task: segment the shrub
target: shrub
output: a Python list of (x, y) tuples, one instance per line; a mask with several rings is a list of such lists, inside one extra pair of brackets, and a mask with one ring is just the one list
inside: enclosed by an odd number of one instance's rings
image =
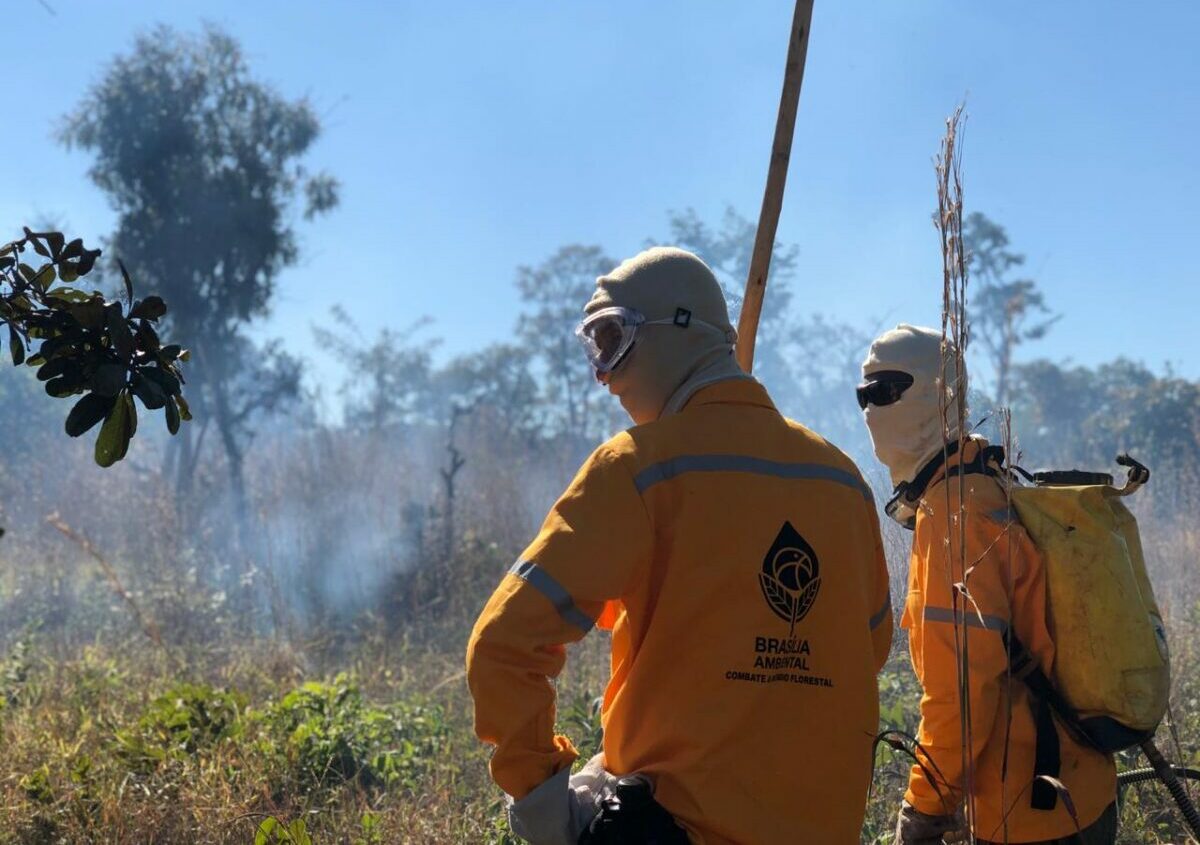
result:
[(308, 682), (268, 707), (260, 717), (265, 730), (262, 748), (279, 756), (285, 765), (276, 767), (278, 788), (294, 785), (306, 792), (353, 782), (366, 788), (396, 787), (410, 789), (428, 772), (445, 745), (448, 731), (441, 709), (403, 702), (378, 707), (366, 704), (358, 688), (343, 673), (331, 683)]
[(179, 683), (164, 694), (153, 700), (133, 727), (117, 731), (114, 736), (116, 752), (133, 770), (145, 772), (152, 770), (165, 760), (194, 754), (223, 740), (240, 735), (243, 729), (242, 714), (246, 705), (246, 698), (238, 692), (188, 683)]

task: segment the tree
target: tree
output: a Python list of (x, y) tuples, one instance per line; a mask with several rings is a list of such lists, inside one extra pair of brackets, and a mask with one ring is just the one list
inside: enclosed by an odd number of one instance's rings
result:
[(516, 283), (526, 308), (518, 319), (517, 331), (529, 356), (541, 364), (544, 388), (542, 400), (550, 430), (587, 442), (605, 434), (614, 426), (617, 416), (611, 405), (605, 406), (595, 400), (603, 398), (593, 373), (574, 335), (574, 329), (583, 316), (583, 307), (593, 294), (597, 278), (613, 269), (617, 263), (596, 246), (569, 245), (561, 248), (537, 267), (523, 266), (518, 269)]
[(1169, 370), (1160, 376), (1134, 361), (1121, 359), (1092, 368), (1059, 366), (1043, 359), (1015, 367), (1015, 429), (1027, 461), (1034, 466), (1101, 468), (1110, 465), (1117, 453), (1128, 452), (1152, 468), (1154, 499), (1161, 507), (1175, 507), (1179, 513), (1188, 512), (1182, 505), (1196, 506), (1185, 501), (1200, 477), (1200, 384), (1177, 376)]
[(538, 405), (537, 384), (529, 370), (528, 357), (524, 349), (513, 344), (493, 344), (477, 352), (455, 358), (436, 374), (435, 381), (441, 395), (455, 406), (472, 408), (474, 417), (485, 421), (488, 427), (504, 438), (512, 437), (527, 443), (532, 442), (537, 433)]
[[(336, 182), (327, 175), (311, 175), (297, 162), (318, 137), (319, 120), (306, 100), (289, 101), (251, 75), (237, 42), (213, 26), (194, 38), (162, 27), (137, 39), (132, 52), (115, 60), (78, 108), (66, 117), (61, 133), (63, 143), (94, 152), (96, 159), (89, 176), (108, 196), (119, 217), (111, 244), (175, 305), (170, 324), (178, 336), (197, 347), (193, 384), (196, 402), (214, 421), (225, 452), (238, 515), (246, 513), (242, 465), (249, 405), (270, 401), (279, 381), (262, 388), (251, 379), (249, 396), (234, 396), (237, 376), (255, 368), (257, 353), (247, 352), (244, 328), (269, 314), (279, 272), (297, 261), (299, 250), (288, 212), (299, 197), (304, 197), (306, 219), (337, 204)], [(181, 439), (176, 464), (180, 488), (189, 486), (200, 444), (189, 436)]]
[[(128, 302), (108, 300), (98, 291), (85, 292), (74, 284), (93, 270), (102, 251), (84, 248), (81, 238), (67, 242), (61, 231), (34, 232), (25, 227), (24, 237), (0, 247), (0, 326), (6, 327), (13, 365), (33, 365), (49, 396), (61, 398), (80, 396), (66, 418), (65, 433), (76, 438), (103, 421), (94, 449), (95, 461), (105, 468), (124, 458), (137, 427), (136, 397), (147, 410), (163, 410), (168, 430), (174, 435), (191, 415), (181, 392), (183, 380), (180, 364), (188, 355), (179, 345), (162, 344), (154, 325), (168, 311), (165, 302), (157, 295), (134, 301), (132, 280), (121, 266)], [(29, 249), (38, 257), (36, 267), (23, 261)], [(27, 355), (34, 341), (41, 341), (35, 353)]]
[(331, 327), (315, 326), (313, 330), (317, 343), (345, 363), (352, 375), (340, 388), (346, 422), (353, 427), (378, 432), (397, 425), (432, 419), (437, 413), (432, 407), (434, 370), (432, 351), (440, 341), (419, 339), (419, 334), (429, 323), (429, 319), (421, 319), (401, 330), (386, 328), (370, 343), (360, 341), (361, 330), (339, 305), (331, 311)]
[(1026, 342), (1043, 338), (1060, 316), (1051, 314), (1035, 281), (1027, 278), (1012, 278), (1011, 273), (1024, 264), (1025, 256), (1009, 251), (1009, 241), (1005, 229), (979, 212), (974, 212), (967, 217), (963, 227), (963, 240), (968, 256), (969, 275), (976, 283), (969, 307), (971, 334), (981, 340), (992, 363), (994, 376), (994, 398), (997, 405), (1006, 406), (1009, 401), (1009, 385), (1016, 347)]

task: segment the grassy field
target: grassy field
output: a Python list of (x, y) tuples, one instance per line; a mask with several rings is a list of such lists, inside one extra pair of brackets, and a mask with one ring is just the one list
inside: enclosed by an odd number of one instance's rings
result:
[[(290, 467), (273, 455), (256, 474), (256, 556), (242, 558), (218, 545), (222, 523), (187, 525), (166, 482), (133, 465), (105, 474), (76, 472), (85, 455), (40, 462), (29, 493), (9, 485), (0, 521), (9, 531), (0, 545), (0, 843), (201, 843), (355, 845), (374, 843), (508, 843), (501, 795), (487, 777), (487, 751), (473, 737), (462, 659), (471, 622), (530, 532), (530, 514), (545, 507), (540, 496), (521, 501), (535, 465), (475, 462), (478, 484), (461, 502), (461, 530), (449, 555), (442, 554), (440, 523), (400, 507), (425, 494), (403, 460), (381, 462), (373, 448), (342, 452), (337, 444), (300, 454)], [(1159, 745), (1169, 755), (1200, 766), (1200, 537), (1187, 519), (1147, 520), (1143, 531), (1174, 657), (1174, 731), (1160, 730)], [(588, 756), (601, 742), (596, 702), (607, 678), (607, 639), (597, 632), (571, 650), (559, 684), (560, 727)], [(1122, 817), (1122, 845), (1187, 841), (1162, 789), (1148, 784), (1128, 793)], [(888, 844), (907, 769), (905, 761), (886, 748), (879, 755), (862, 842)], [(889, 726), (914, 731), (919, 694), (901, 638), (881, 679), (883, 721)], [(340, 609), (353, 580), (332, 578), (364, 558), (386, 569), (392, 542), (404, 543), (421, 565), (390, 569), (387, 578), (364, 581), (350, 611)], [(889, 525), (885, 537), (893, 567), (893, 601), (900, 599), (908, 537)], [(67, 536), (44, 515), (81, 501)], [(304, 602), (310, 588), (324, 586), (325, 609)], [(543, 481), (550, 496), (566, 482), (555, 476)], [(1124, 768), (1145, 765), (1125, 756)]]
[[(269, 640), (214, 645), (187, 653), (145, 647), (140, 643), (86, 645), (64, 652), (34, 634), (18, 642), (3, 666), (3, 764), (0, 842), (9, 843), (285, 843), (504, 843), (512, 841), (505, 831), (500, 796), (486, 776), (487, 754), (471, 734), (469, 702), (461, 670), (461, 636), (440, 648), (369, 634), (349, 647), (317, 642), (302, 650)], [(601, 741), (594, 699), (604, 680), (606, 640), (598, 636), (574, 649), (559, 687), (561, 728), (588, 754)], [(1176, 729), (1193, 765), (1200, 745), (1197, 619), (1178, 622), (1172, 632), (1177, 658)], [(1130, 792), (1123, 811), (1121, 843), (1182, 842), (1184, 837), (1160, 790), (1150, 785)], [(907, 767), (888, 751), (881, 751), (863, 841), (886, 844)], [(917, 690), (905, 657), (897, 655), (882, 676), (884, 722), (910, 730), (915, 727)], [(1165, 728), (1159, 742), (1174, 747)]]

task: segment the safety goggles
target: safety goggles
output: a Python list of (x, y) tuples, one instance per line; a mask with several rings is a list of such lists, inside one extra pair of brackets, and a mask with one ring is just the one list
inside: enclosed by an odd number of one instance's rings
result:
[(899, 371), (881, 371), (867, 375), (867, 381), (857, 386), (856, 391), (857, 400), (861, 409), (865, 410), (868, 405), (885, 406), (895, 403), (914, 383), (913, 375)]
[(647, 321), (643, 315), (634, 309), (613, 305), (589, 315), (576, 327), (575, 333), (583, 346), (589, 362), (598, 377), (612, 373), (621, 363), (631, 350), (642, 327), (656, 325), (671, 325), (684, 328), (694, 325), (725, 334), (732, 344), (735, 335), (709, 323), (692, 317), (691, 312), (684, 308), (677, 308), (674, 317)]

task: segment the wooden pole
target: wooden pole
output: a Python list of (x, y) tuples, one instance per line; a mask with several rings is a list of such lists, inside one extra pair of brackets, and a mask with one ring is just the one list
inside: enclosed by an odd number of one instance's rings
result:
[(797, 0), (790, 36), (783, 84), (768, 174), (739, 321), (735, 357), (740, 366), (748, 373), (752, 372), (756, 335), (763, 303), (773, 246), (782, 204), (807, 51), (814, 0)]

